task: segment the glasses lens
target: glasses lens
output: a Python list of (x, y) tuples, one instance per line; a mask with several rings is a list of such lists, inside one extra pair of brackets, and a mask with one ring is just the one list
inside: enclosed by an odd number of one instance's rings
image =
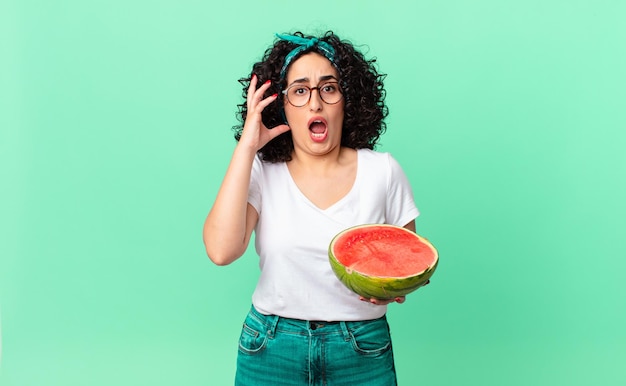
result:
[(341, 100), (342, 96), (337, 82), (331, 82), (324, 84), (319, 87), (319, 92), (322, 99), (325, 103), (329, 104), (333, 104), (337, 103)]
[(297, 107), (301, 107), (308, 103), (310, 96), (310, 90), (308, 87), (300, 85), (296, 85), (291, 87), (287, 90), (287, 97), (289, 102), (293, 105)]

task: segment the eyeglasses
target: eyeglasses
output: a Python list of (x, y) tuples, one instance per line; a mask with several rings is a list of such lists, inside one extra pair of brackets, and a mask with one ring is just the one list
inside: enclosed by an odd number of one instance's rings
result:
[(298, 84), (293, 85), (281, 92), (286, 95), (288, 102), (295, 107), (301, 107), (306, 105), (310, 100), (313, 90), (317, 90), (323, 102), (327, 104), (335, 104), (341, 101), (342, 97), (343, 97), (339, 87), (338, 82), (328, 82), (316, 87), (309, 87), (304, 85)]

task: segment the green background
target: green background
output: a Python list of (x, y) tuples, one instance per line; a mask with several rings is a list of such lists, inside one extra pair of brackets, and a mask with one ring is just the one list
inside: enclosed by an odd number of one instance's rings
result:
[(432, 1), (239, 1), (223, 2), (167, 0), (155, 1), (3, 0), (0, 4), (0, 235), (0, 311), (2, 334), (1, 386), (232, 385), (239, 332), (259, 271), (252, 247), (238, 262), (226, 267), (215, 267), (205, 255), (201, 238), (202, 223), (214, 198), (235, 143), (231, 130), (242, 91), (236, 79), (247, 74), (278, 32), (333, 30), (379, 60), (380, 70), (386, 74), (390, 117), (379, 150), (390, 151), (402, 164), (413, 186), (421, 214), (416, 228), (440, 250), (441, 264), (430, 285), (410, 296), (405, 304), (389, 307), (400, 384), (404, 385), (626, 385), (626, 251), (623, 234), (626, 229), (626, 4), (620, 0)]

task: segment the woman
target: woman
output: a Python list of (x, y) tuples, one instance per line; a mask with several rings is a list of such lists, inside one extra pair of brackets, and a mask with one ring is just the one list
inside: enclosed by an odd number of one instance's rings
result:
[[(236, 385), (396, 385), (396, 377), (388, 325), (385, 316), (388, 301), (361, 298), (349, 290), (335, 277), (328, 262), (327, 249), (332, 237), (344, 228), (367, 223), (389, 223), (415, 230), (415, 219), (418, 215), (409, 184), (400, 166), (390, 155), (372, 150), (385, 129), (386, 106), (384, 102), (383, 75), (378, 73), (372, 60), (368, 60), (349, 43), (328, 32), (318, 39), (298, 32), (293, 35), (279, 35), (262, 60), (254, 65), (251, 77), (242, 80), (245, 102), (239, 106), (242, 126), (236, 127), (237, 145), (214, 204), (206, 220), (203, 234), (207, 254), (216, 265), (230, 264), (244, 254), (254, 229), (256, 250), (260, 258), (261, 275), (252, 298), (252, 307), (244, 323), (239, 345)], [(391, 301), (405, 302), (403, 297)]]

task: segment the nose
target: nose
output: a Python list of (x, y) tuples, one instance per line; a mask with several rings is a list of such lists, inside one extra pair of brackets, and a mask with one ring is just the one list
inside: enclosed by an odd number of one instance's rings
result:
[[(309, 103), (309, 107), (311, 111), (317, 111), (321, 110), (323, 102), (322, 102), (320, 93), (319, 92), (319, 88), (316, 87), (311, 89), (311, 93)], [(315, 94), (314, 91), (318, 91)]]

